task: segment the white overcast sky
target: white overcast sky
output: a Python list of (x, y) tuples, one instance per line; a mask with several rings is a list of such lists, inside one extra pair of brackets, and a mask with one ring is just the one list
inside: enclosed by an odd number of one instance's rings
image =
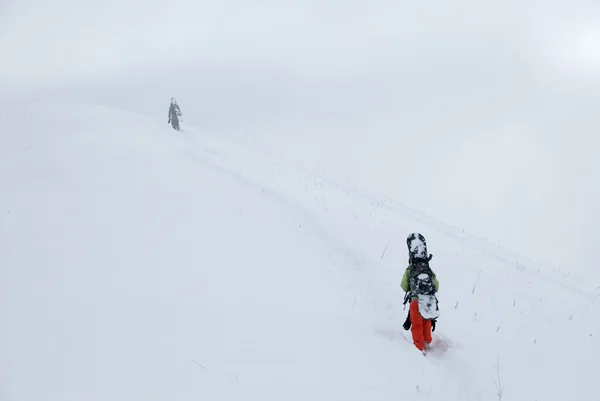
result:
[(27, 82), (118, 72), (157, 62), (180, 63), (193, 60), (278, 66), (304, 74), (337, 75), (346, 71), (369, 74), (373, 69), (393, 68), (406, 59), (439, 52), (439, 57), (449, 57), (455, 52), (464, 59), (470, 50), (486, 51), (487, 46), (509, 47), (518, 56), (532, 58), (536, 62), (555, 62), (559, 68), (576, 69), (594, 61), (598, 71), (598, 11), (593, 2), (514, 1), (498, 2), (478, 1), (432, 2), (307, 0), (299, 1), (206, 1), (182, 0), (175, 2), (148, 0), (93, 1), (59, 0), (50, 2), (37, 0), (3, 1), (0, 43), (3, 55), (1, 70), (3, 78)]
[[(351, 0), (256, 1), (52, 0), (2, 0), (0, 7), (0, 89), (5, 93), (34, 93), (40, 97), (60, 97), (111, 104), (165, 117), (169, 97), (177, 96), (189, 122), (225, 134), (234, 135), (335, 176), (356, 180), (371, 188), (417, 206), (446, 221), (497, 240), (530, 256), (567, 267), (575, 254), (590, 262), (600, 259), (595, 238), (600, 223), (599, 164), (597, 158), (600, 99), (600, 4), (596, 1), (363, 1)], [(424, 177), (415, 183), (414, 169)]]

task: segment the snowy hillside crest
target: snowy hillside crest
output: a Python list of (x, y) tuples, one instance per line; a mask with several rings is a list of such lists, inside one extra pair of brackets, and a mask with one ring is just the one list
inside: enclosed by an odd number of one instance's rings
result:
[[(390, 199), (318, 172), (306, 170), (219, 136), (197, 130), (188, 120), (184, 131), (175, 131), (160, 118), (97, 106), (32, 104), (25, 108), (4, 108), (0, 178), (4, 196), (0, 197), (2, 314), (0, 398), (9, 401), (52, 400), (309, 400), (573, 400), (595, 400), (600, 393), (599, 370), (600, 335), (598, 299), (590, 288), (490, 243), (483, 241)], [(441, 285), (437, 295), (444, 310), (433, 334), (432, 351), (424, 358), (401, 325), (406, 318), (400, 281), (407, 265), (407, 234), (414, 232), (426, 233), (427, 242), (408, 248), (415, 255), (435, 254), (435, 271)]]

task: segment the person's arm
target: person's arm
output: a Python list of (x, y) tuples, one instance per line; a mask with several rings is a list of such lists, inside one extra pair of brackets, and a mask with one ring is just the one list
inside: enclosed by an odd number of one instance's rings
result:
[(406, 269), (402, 278), (401, 285), (401, 289), (402, 287), (403, 291), (408, 292), (409, 288), (408, 277), (409, 273), (409, 269)]

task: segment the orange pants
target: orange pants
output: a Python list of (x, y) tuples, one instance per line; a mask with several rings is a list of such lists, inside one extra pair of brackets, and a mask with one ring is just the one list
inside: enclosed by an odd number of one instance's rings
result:
[(426, 349), (426, 343), (429, 344), (432, 342), (432, 324), (430, 320), (423, 319), (420, 314), (417, 300), (412, 300), (410, 303), (410, 311), (411, 331), (414, 344), (418, 349), (422, 351)]

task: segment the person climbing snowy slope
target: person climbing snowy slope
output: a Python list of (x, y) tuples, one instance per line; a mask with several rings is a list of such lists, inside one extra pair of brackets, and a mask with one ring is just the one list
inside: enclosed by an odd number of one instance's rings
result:
[(180, 108), (175, 98), (171, 98), (171, 101), (169, 109), (169, 116), (168, 123), (170, 123), (174, 129), (178, 131), (180, 130), (179, 119), (182, 115)]
[(424, 354), (429, 350), (432, 339), (432, 332), (435, 328), (436, 319), (439, 315), (438, 301), (435, 295), (439, 289), (439, 280), (429, 266), (432, 255), (428, 254), (426, 241), (423, 235), (419, 233), (412, 233), (407, 238), (407, 244), (409, 252), (409, 264), (402, 278), (401, 287), (406, 293), (405, 304), (410, 300), (410, 305), (407, 320), (404, 324), (404, 328), (411, 331), (414, 345)]

